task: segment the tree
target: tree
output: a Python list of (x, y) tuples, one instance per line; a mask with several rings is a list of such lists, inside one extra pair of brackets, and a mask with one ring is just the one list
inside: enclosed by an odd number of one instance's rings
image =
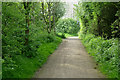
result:
[(80, 26), (84, 28), (81, 29), (85, 30), (83, 32), (87, 33), (91, 33), (97, 35), (95, 36), (100, 36), (104, 38), (108, 39), (112, 38), (112, 30), (111, 25), (117, 18), (115, 15), (118, 10), (118, 9), (115, 5), (119, 4), (117, 3), (104, 3), (98, 2), (94, 3), (89, 2), (85, 3), (79, 3), (79, 5), (76, 5), (76, 10), (75, 8), (76, 14), (80, 19), (81, 22), (79, 22), (83, 24)]
[[(54, 33), (55, 31), (55, 24), (58, 20), (60, 18), (64, 15), (65, 11), (64, 6), (64, 4), (60, 2), (48, 2), (46, 3), (42, 2), (42, 12), (43, 14), (42, 15), (43, 19), (47, 26), (46, 25), (47, 29), (47, 32), (50, 33), (51, 33), (51, 32), (54, 28)], [(48, 26), (48, 24), (49, 24), (49, 25)]]
[(29, 31), (30, 19), (29, 20), (30, 8), (31, 2), (23, 2), (25, 11), (25, 16), (26, 24), (26, 28), (25, 32), (26, 36), (25, 41), (25, 45), (28, 45), (29, 37)]

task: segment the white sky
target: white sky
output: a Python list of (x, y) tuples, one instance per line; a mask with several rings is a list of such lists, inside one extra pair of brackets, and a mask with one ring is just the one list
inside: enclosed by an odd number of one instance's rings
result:
[(61, 18), (74, 18), (74, 11), (73, 7), (74, 9), (74, 4), (78, 4), (77, 0), (76, 2), (67, 2), (65, 8), (66, 8), (66, 12), (64, 16)]

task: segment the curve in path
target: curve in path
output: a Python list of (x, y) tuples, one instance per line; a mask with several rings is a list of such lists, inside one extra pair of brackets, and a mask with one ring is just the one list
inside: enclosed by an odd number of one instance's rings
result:
[(35, 78), (104, 78), (105, 76), (101, 74), (98, 70), (94, 68), (96, 66), (94, 61), (93, 60), (85, 50), (84, 47), (80, 41), (78, 37), (70, 37), (66, 39), (63, 39), (63, 41), (55, 52), (49, 57), (47, 62), (37, 71), (34, 77)]

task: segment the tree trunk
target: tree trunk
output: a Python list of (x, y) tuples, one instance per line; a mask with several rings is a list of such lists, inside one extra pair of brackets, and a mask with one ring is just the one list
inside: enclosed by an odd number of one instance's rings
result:
[(100, 17), (98, 15), (98, 26), (97, 24), (98, 30), (98, 35), (102, 37), (102, 29), (100, 25)]
[(44, 21), (46, 24), (47, 26), (47, 22), (45, 18), (44, 6), (44, 3), (42, 1), (42, 14)]
[(51, 9), (50, 2), (48, 2), (48, 10), (49, 22), (49, 26), (48, 33), (51, 33), (51, 12), (50, 7)]
[(29, 37), (29, 24), (30, 26), (29, 19), (29, 10), (30, 12), (29, 2), (24, 2), (25, 15), (26, 21), (26, 25), (25, 36), (26, 34), (25, 41), (25, 45), (28, 45)]
[(54, 33), (56, 36), (55, 24), (55, 10), (54, 9), (56, 8), (56, 4), (52, 5), (54, 6), (53, 9), (53, 25)]

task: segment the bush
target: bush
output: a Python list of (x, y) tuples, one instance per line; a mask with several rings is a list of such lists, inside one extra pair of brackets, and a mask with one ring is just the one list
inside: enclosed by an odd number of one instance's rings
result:
[(99, 67), (101, 71), (109, 77), (112, 78), (118, 78), (118, 74), (117, 76), (118, 72), (118, 39), (114, 39), (104, 40), (104, 39), (100, 37), (96, 37), (95, 35), (91, 34), (85, 34), (87, 35), (83, 38), (82, 42), (85, 46), (88, 52), (91, 56), (93, 56), (96, 61), (97, 62), (99, 63)]
[(56, 29), (57, 33), (59, 33), (59, 32), (64, 34), (65, 33), (73, 34), (77, 34), (77, 33), (79, 30), (79, 24), (77, 23), (78, 22), (72, 19), (68, 18), (69, 19), (61, 19), (57, 22), (56, 26), (57, 24)]
[(65, 34), (59, 33), (58, 33), (55, 35), (64, 39), (66, 38)]
[[(26, 53), (25, 57), (24, 55), (14, 55), (14, 57), (11, 57), (8, 55), (5, 56), (2, 67), (3, 67), (3, 70), (2, 71), (3, 73), (2, 73), (2, 76), (3, 78), (30, 78), (33, 77), (34, 74), (38, 68), (40, 68), (46, 62), (49, 55), (52, 54), (57, 47), (60, 43), (62, 41), (61, 38), (53, 36), (55, 37), (54, 40), (53, 39), (51, 35), (49, 35), (49, 37), (48, 36), (46, 36), (48, 34), (44, 35), (44, 38), (41, 38), (41, 40), (44, 40), (45, 38), (46, 37), (46, 40), (48, 43), (45, 42), (40, 44), (38, 48), (36, 48), (35, 49), (33, 48), (33, 50), (37, 50), (34, 52), (31, 50), (31, 52), (29, 51)], [(31, 56), (31, 55), (34, 55), (34, 57)], [(48, 40), (47, 37), (49, 38)], [(50, 41), (49, 39), (51, 39)], [(53, 40), (52, 42), (51, 40)], [(30, 58), (28, 58), (29, 56)], [(42, 41), (39, 41), (42, 42)], [(51, 37), (50, 37), (51, 36)], [(50, 38), (49, 38), (50, 37)], [(52, 39), (51, 38), (52, 38)], [(31, 48), (32, 49), (32, 48)], [(30, 53), (29, 53), (30, 52)], [(37, 53), (37, 54), (36, 53)], [(7, 57), (8, 56), (8, 57)], [(26, 57), (27, 56), (27, 57)], [(31, 56), (31, 57), (30, 56)]]

